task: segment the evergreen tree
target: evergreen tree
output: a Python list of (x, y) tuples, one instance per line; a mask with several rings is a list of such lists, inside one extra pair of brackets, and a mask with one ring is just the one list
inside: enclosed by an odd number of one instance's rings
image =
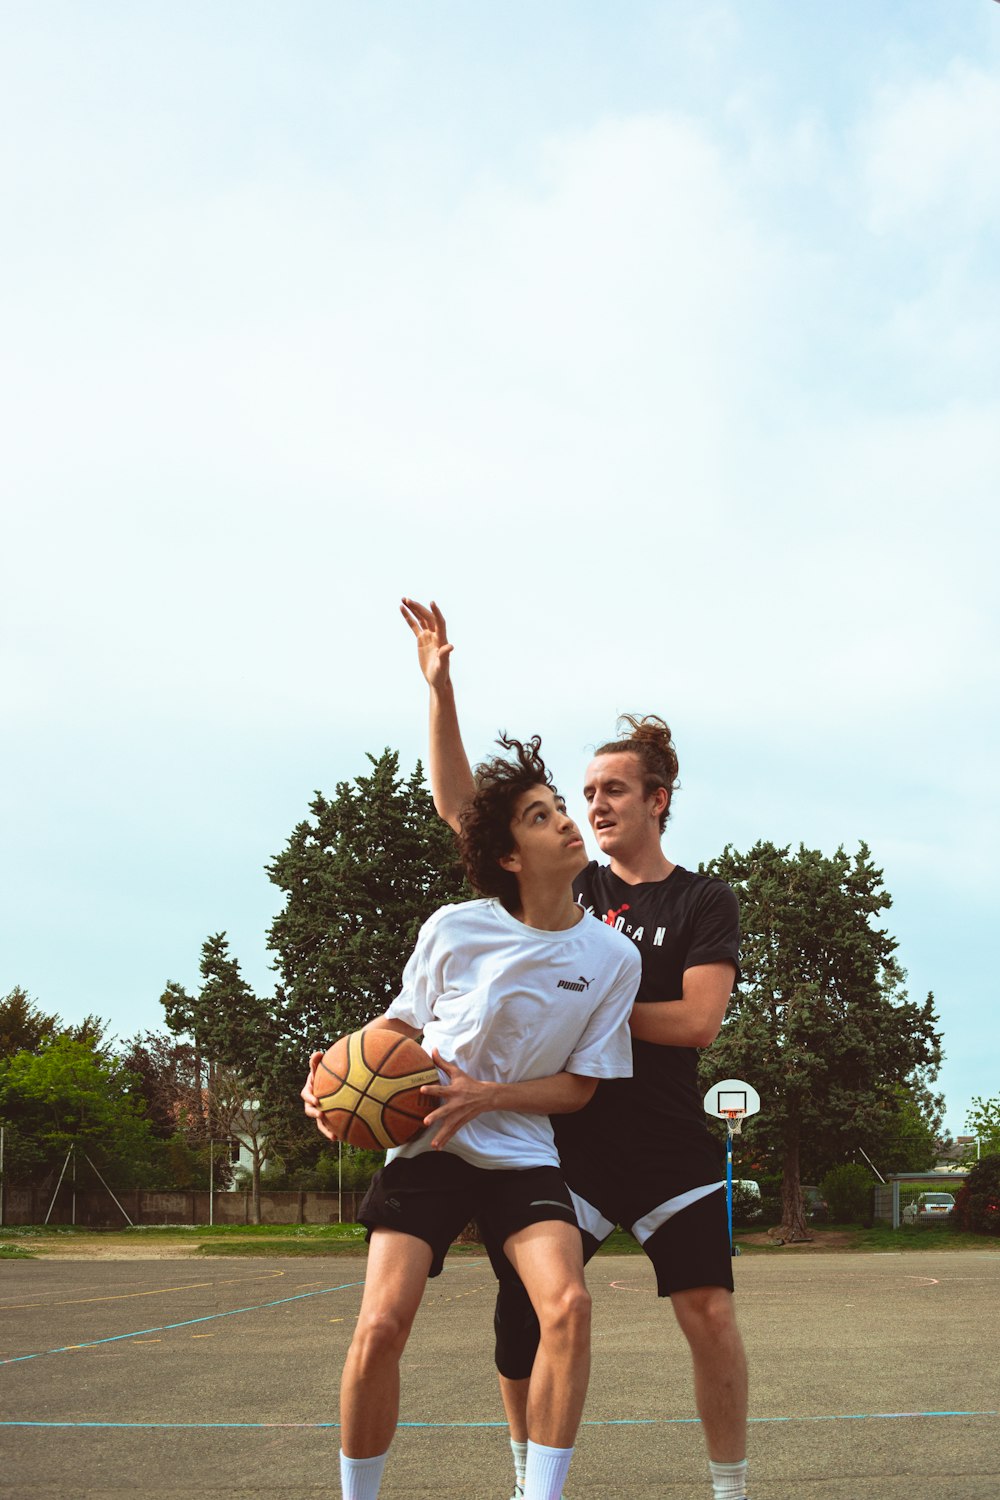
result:
[(450, 829), (437, 816), (419, 764), (407, 780), (400, 777), (397, 753), (386, 749), (378, 759), (368, 755), (372, 773), (338, 784), (332, 801), (317, 792), (310, 806), (312, 821), (303, 821), (294, 830), (284, 851), (267, 868), (271, 879), (285, 894), (285, 906), (272, 925), (269, 940), (281, 978), (283, 1030), (303, 1044), (321, 1045), (358, 1028), (384, 1010), (398, 992), (401, 974), (423, 921), (440, 905), (469, 898)]
[(269, 945), (281, 980), (273, 997), (259, 997), (243, 978), (223, 932), (208, 938), (201, 949), (201, 985), (195, 996), (171, 982), (161, 997), (170, 1031), (189, 1035), (213, 1069), (232, 1069), (241, 1081), (237, 1091), (261, 1106), (256, 1119), (269, 1148), (279, 1149), (290, 1168), (315, 1155), (317, 1134), (302, 1112), (299, 1093), (310, 1053), (380, 1014), (398, 991), (402, 970), (423, 921), (440, 905), (468, 897), (450, 829), (437, 817), (419, 765), (408, 779), (399, 775), (398, 754), (387, 749), (378, 759), (368, 755), (372, 773), (338, 784), (332, 801), (317, 792), (310, 806), (311, 818), (295, 827), (285, 849), (268, 866), (269, 877), (285, 894), (284, 906), (270, 928)]
[(728, 847), (706, 870), (732, 884), (741, 901), (741, 978), (719, 1037), (705, 1056), (706, 1083), (723, 1076), (743, 1077), (761, 1093), (762, 1111), (745, 1128), (751, 1147), (779, 1159), (782, 1173), (782, 1238), (807, 1239), (800, 1188), (800, 1164), (804, 1147), (809, 1149), (810, 1180), (817, 1180), (816, 1166), (849, 1159), (860, 1147), (871, 1153), (888, 1116), (899, 1109), (899, 1085), (922, 1085), (937, 1072), (941, 1054), (932, 995), (922, 1006), (907, 1000), (894, 940), (877, 920), (892, 903), (864, 843), (852, 859), (841, 847), (831, 858), (801, 845), (796, 854), (762, 841), (744, 855)]
[(36, 1006), (22, 987), (17, 986), (0, 1000), (0, 1058), (8, 1058), (21, 1051), (36, 1051), (44, 1040), (51, 1038), (62, 1027), (58, 1015), (47, 1015)]

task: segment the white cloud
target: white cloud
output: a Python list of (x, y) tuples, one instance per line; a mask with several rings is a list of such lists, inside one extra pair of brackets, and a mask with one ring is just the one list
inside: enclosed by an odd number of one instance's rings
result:
[(936, 238), (959, 238), (997, 224), (1000, 213), (1000, 190), (996, 169), (996, 143), (1000, 136), (1000, 77), (958, 57), (938, 76), (907, 80), (881, 92), (870, 115), (859, 130), (859, 144), (866, 158), (865, 172), (870, 223), (877, 233), (929, 227)]

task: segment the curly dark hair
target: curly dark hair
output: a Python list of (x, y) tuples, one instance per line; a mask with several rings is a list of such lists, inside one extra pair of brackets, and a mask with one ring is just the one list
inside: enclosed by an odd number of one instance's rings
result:
[(518, 882), (515, 875), (501, 866), (500, 860), (515, 851), (515, 841), (511, 828), (515, 803), (522, 794), (534, 786), (546, 786), (556, 792), (551, 776), (539, 753), (541, 740), (536, 734), (524, 743), (501, 733), (497, 743), (513, 757), (496, 756), (477, 766), (474, 773), (476, 791), (471, 801), (463, 808), (460, 816), (459, 849), (469, 883), (482, 895), (498, 897), (508, 911), (515, 911), (520, 903)]
[(616, 727), (621, 736), (623, 725), (627, 725), (632, 733), (595, 749), (595, 756), (610, 754), (631, 753), (638, 757), (642, 766), (644, 782), (644, 796), (648, 799), (662, 786), (667, 790), (667, 803), (659, 819), (661, 835), (665, 830), (674, 791), (679, 788), (678, 773), (678, 758), (669, 727), (663, 719), (653, 715), (639, 716), (625, 713), (619, 717)]

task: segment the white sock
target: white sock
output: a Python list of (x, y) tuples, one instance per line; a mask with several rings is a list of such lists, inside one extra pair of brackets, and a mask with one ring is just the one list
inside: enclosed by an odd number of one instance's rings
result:
[(573, 1453), (573, 1448), (553, 1448), (537, 1444), (529, 1439), (527, 1445), (527, 1455), (525, 1473), (525, 1500), (560, 1500), (562, 1489)]
[(745, 1500), (747, 1480), (747, 1460), (734, 1463), (718, 1463), (710, 1460), (709, 1464), (713, 1485), (714, 1500)]
[(523, 1488), (524, 1484), (527, 1449), (527, 1441), (522, 1441), (511, 1438), (510, 1445), (514, 1460), (516, 1484)]
[(372, 1457), (360, 1459), (348, 1458), (341, 1450), (340, 1457), (341, 1488), (343, 1500), (375, 1500), (378, 1495), (384, 1468), (388, 1453)]

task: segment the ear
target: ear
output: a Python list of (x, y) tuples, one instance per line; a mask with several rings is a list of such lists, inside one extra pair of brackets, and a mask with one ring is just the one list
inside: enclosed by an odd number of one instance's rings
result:
[(669, 807), (670, 795), (666, 787), (660, 786), (650, 798), (651, 811), (658, 820)]
[(498, 862), (501, 868), (513, 874), (518, 874), (521, 870), (521, 861), (519, 853), (516, 848), (511, 853), (500, 858)]

